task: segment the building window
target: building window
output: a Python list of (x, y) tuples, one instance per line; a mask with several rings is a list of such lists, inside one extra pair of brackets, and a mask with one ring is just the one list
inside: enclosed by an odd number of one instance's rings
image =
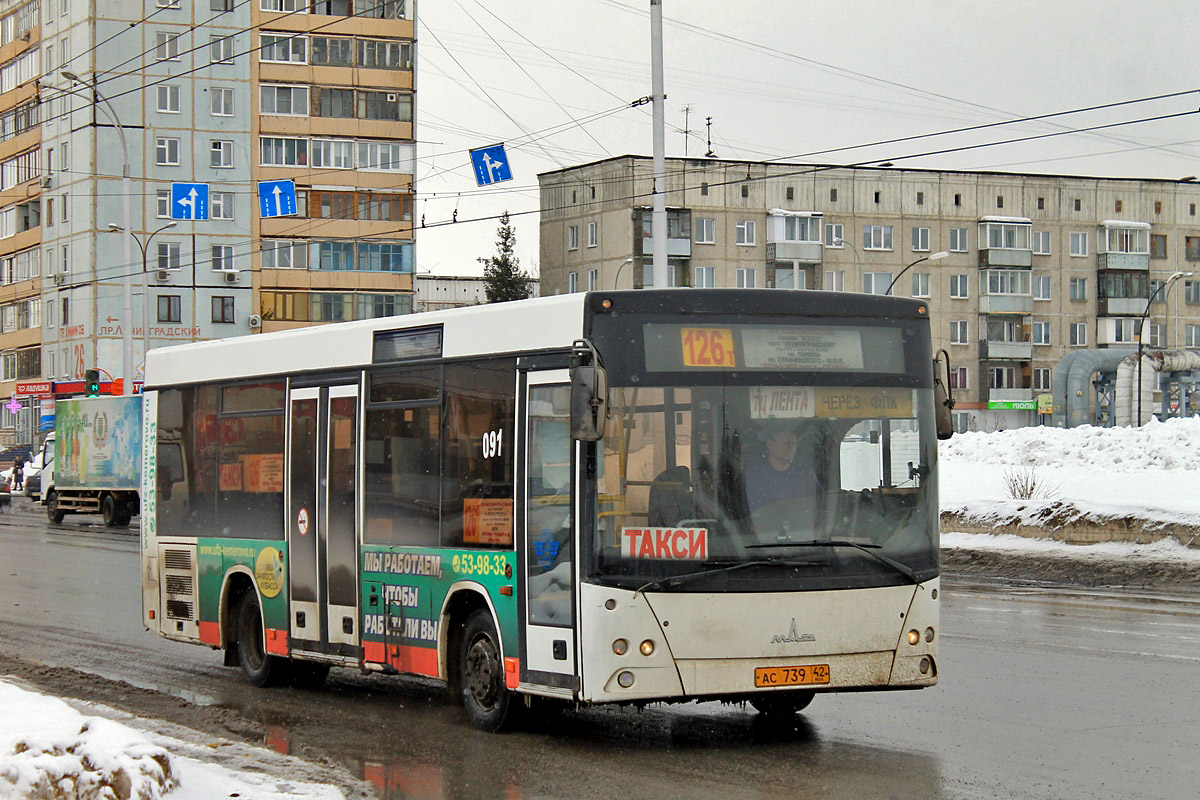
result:
[(1087, 346), (1087, 334), (1086, 323), (1069, 323), (1069, 341), (1071, 346)]
[(578, 273), (573, 271), (568, 273), (567, 278), (567, 293), (574, 293), (578, 291)]
[(297, 11), (303, 14), (306, 10), (308, 5), (308, 0), (260, 0), (260, 10), (264, 11), (283, 12), (290, 12)]
[(1200, 325), (1185, 325), (1185, 347), (1200, 347)]
[(912, 234), (912, 250), (915, 252), (926, 252), (930, 250), (930, 229), (927, 227), (913, 227), (911, 232)]
[(920, 206), (924, 204), (924, 192), (918, 191), (916, 194), (916, 205)]
[(863, 243), (864, 249), (873, 250), (892, 250), (892, 226), (876, 226), (865, 226), (863, 230)]
[(709, 192), (709, 184), (706, 182), (702, 182), (700, 185), (700, 192), (701, 196), (708, 196)]
[(875, 191), (873, 197), (875, 205), (881, 203), (881, 191)]
[(311, 63), (315, 65), (321, 65), (351, 67), (355, 66), (354, 55), (354, 42), (351, 38), (339, 37), (315, 37), (311, 37), (310, 54)]
[(579, 229), (578, 225), (570, 225), (567, 229), (567, 241), (569, 250), (577, 250), (579, 247)]
[(156, 110), (161, 113), (169, 113), (178, 114), (180, 111), (180, 94), (178, 85), (168, 84), (162, 84), (156, 87), (157, 103)]
[(234, 57), (234, 47), (235, 39), (231, 36), (210, 36), (210, 62), (214, 64), (226, 64), (233, 63)]
[(1185, 303), (1192, 305), (1200, 304), (1200, 281), (1194, 281), (1190, 280), (1184, 282), (1184, 293)]
[(210, 217), (213, 219), (230, 220), (234, 220), (234, 212), (235, 194), (230, 192), (210, 192)]
[(963, 320), (957, 320), (950, 323), (950, 343), (964, 345), (968, 343), (968, 334), (967, 321)]
[(1069, 281), (1069, 299), (1073, 301), (1085, 301), (1087, 298), (1087, 278), (1073, 277)]
[(1107, 252), (1114, 253), (1149, 254), (1148, 230), (1143, 228), (1130, 228), (1108, 227), (1106, 231)]
[(794, 200), (794, 188), (790, 186), (786, 188), (785, 196), (788, 201)]
[(1029, 249), (1030, 226), (1026, 224), (1018, 224), (990, 222), (980, 224), (980, 247), (994, 248), (1001, 249)]
[(953, 367), (950, 371), (950, 388), (956, 390), (966, 390), (968, 387), (968, 367)]
[(1004, 200), (1003, 196), (997, 196), (996, 201), (996, 207), (1001, 210), (1004, 206)]
[(235, 297), (231, 296), (214, 296), (212, 299), (212, 316), (211, 321), (214, 323), (222, 323), (227, 324), (235, 322)]
[(845, 291), (844, 285), (845, 275), (845, 270), (826, 270), (824, 274), (824, 280), (823, 289), (826, 291)]
[(357, 42), (358, 66), (362, 68), (395, 70), (412, 68), (412, 50), (411, 43), (371, 39), (359, 39)]
[(1052, 280), (1051, 276), (1035, 276), (1033, 279), (1033, 299), (1048, 301), (1052, 299), (1051, 295), (1052, 289)]
[(1151, 234), (1150, 239), (1150, 257), (1153, 259), (1165, 259), (1168, 257), (1167, 252), (1167, 236), (1163, 234)]
[(156, 190), (156, 216), (159, 218), (171, 218), (170, 202), (171, 190)]
[(260, 166), (308, 166), (308, 143), (306, 139), (271, 137), (260, 137)]
[(181, 323), (181, 296), (177, 295), (160, 295), (157, 299), (157, 318), (159, 323)]
[(587, 247), (591, 248), (598, 246), (598, 223), (594, 222), (587, 222)]
[(1036, 202), (1036, 206), (1037, 210), (1044, 210), (1045, 206), (1045, 202), (1044, 197), (1038, 197)]
[(741, 193), (741, 198), (748, 198), (749, 194), (749, 186), (745, 184), (740, 187)]
[(233, 5), (236, 0), (210, 0), (210, 10), (220, 12), (233, 10)]
[(736, 284), (737, 288), (756, 288), (756, 269), (752, 268), (736, 268)]
[(1036, 368), (1032, 370), (1032, 387), (1034, 391), (1046, 392), (1052, 389), (1052, 368)]
[(711, 244), (715, 243), (715, 224), (716, 220), (712, 218), (697, 218), (696, 223), (696, 243)]
[(751, 220), (740, 220), (736, 222), (736, 244), (751, 246), (756, 244), (756, 236), (755, 221)]
[(70, 218), (69, 199), (69, 195), (65, 193), (60, 196), (60, 201), (61, 209), (60, 207), (61, 220), (66, 223)]
[(305, 86), (262, 85), (260, 89), (260, 110), (261, 114), (279, 115), (307, 116), (309, 112), (309, 88)]
[(181, 266), (181, 248), (179, 243), (175, 242), (159, 242), (158, 247), (157, 268), (160, 270), (178, 270)]
[(164, 32), (156, 32), (156, 39), (155, 56), (157, 60), (179, 60), (178, 40), (179, 36)]
[(1077, 212), (1081, 211), (1081, 199), (1077, 198), (1073, 202), (1073, 209)]
[(1200, 237), (1190, 237), (1185, 237), (1185, 259), (1189, 261), (1195, 261), (1200, 260)]
[(956, 207), (961, 206), (962, 199), (962, 195), (959, 193), (954, 194), (953, 202)]
[(1161, 324), (1149, 323), (1149, 336), (1148, 338), (1150, 347), (1166, 347), (1166, 330), (1167, 328), (1165, 324)]
[(229, 245), (215, 245), (211, 247), (212, 270), (217, 271), (224, 271), (229, 272), (236, 271), (234, 263), (234, 247)]
[(597, 285), (598, 273), (597, 269), (589, 269), (587, 273), (587, 291), (594, 291), (598, 288)]
[(1122, 200), (1118, 199), (1115, 201), (1115, 205), (1114, 212), (1117, 213), (1122, 213), (1123, 204)]
[(262, 241), (261, 256), (261, 262), (264, 269), (274, 268), (285, 269), (297, 268), (302, 269), (308, 269), (308, 249), (307, 242), (303, 240), (269, 240)]
[(831, 188), (829, 194), (829, 198), (831, 203), (837, 203), (838, 192), (836, 188)]
[(698, 266), (693, 271), (693, 288), (715, 288), (715, 267), (707, 266)]
[(1051, 345), (1050, 334), (1050, 323), (1045, 321), (1040, 321), (1032, 323), (1032, 343), (1035, 345)]
[(968, 232), (967, 228), (950, 228), (950, 252), (967, 252), (968, 246), (967, 236)]
[(969, 297), (968, 274), (954, 274), (950, 276), (950, 297), (953, 299), (965, 299)]
[(156, 137), (156, 164), (162, 166), (179, 166), (180, 162), (180, 139), (173, 137)]
[(1032, 252), (1036, 255), (1051, 255), (1051, 235), (1050, 231), (1044, 231), (1034, 230), (1032, 233)]
[(827, 223), (825, 226), (825, 238), (824, 243), (826, 247), (837, 248), (844, 248), (844, 226), (840, 223)]
[(53, 198), (47, 198), (44, 203), (44, 224), (46, 227), (50, 227), (54, 225), (54, 202)]
[(1088, 255), (1088, 244), (1087, 242), (1088, 236), (1087, 232), (1070, 232), (1070, 256), (1075, 257), (1083, 257)]
[(820, 219), (816, 217), (806, 217), (786, 216), (784, 220), (784, 233), (783, 240), (789, 242), (808, 242), (819, 243), (821, 234)]
[(229, 140), (212, 140), (210, 148), (210, 166), (217, 168), (231, 168), (234, 166), (233, 159), (233, 141)]
[(867, 272), (863, 274), (863, 284), (865, 293), (882, 295), (887, 293), (893, 279), (893, 274), (889, 272)]
[(1189, 206), (1189, 216), (1196, 216), (1196, 204), (1192, 202)]
[(353, 169), (354, 163), (355, 142), (351, 140), (329, 139), (313, 139), (311, 143), (312, 153), (312, 163), (314, 167), (334, 169)]
[(1016, 388), (1016, 370), (1012, 367), (988, 367), (989, 379), (989, 388), (994, 389), (1001, 389)]
[(285, 34), (273, 34), (263, 33), (260, 37), (260, 47), (259, 60), (263, 62), (290, 63), (307, 63), (307, 42), (305, 37)]
[(927, 298), (931, 296), (930, 289), (930, 273), (913, 273), (912, 278), (912, 297)]
[(210, 88), (211, 116), (223, 116), (230, 117), (234, 116), (234, 92), (233, 88), (219, 87)]
[(1021, 295), (1026, 296), (1030, 295), (1030, 272), (1023, 270), (987, 270), (986, 275), (987, 295)]

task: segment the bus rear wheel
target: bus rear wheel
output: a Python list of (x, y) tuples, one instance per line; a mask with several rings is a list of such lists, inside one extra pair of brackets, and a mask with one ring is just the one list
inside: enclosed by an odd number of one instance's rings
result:
[(59, 497), (57, 491), (51, 490), (48, 494), (46, 500), (46, 506), (47, 516), (50, 521), (57, 524), (62, 522), (65, 517), (65, 512), (60, 509)]
[(806, 708), (814, 700), (815, 693), (811, 691), (797, 691), (793, 692), (772, 693), (760, 695), (750, 700), (751, 705), (760, 713), (767, 717), (778, 718), (786, 718)]
[(279, 685), (287, 681), (288, 660), (266, 654), (261, 608), (256, 593), (252, 589), (243, 595), (237, 606), (235, 620), (237, 639), (238, 661), (248, 681), (254, 686), (261, 687)]
[(117, 527), (121, 525), (121, 504), (113, 494), (106, 494), (101, 501), (101, 514), (105, 527)]
[(504, 668), (498, 636), (489, 612), (480, 608), (469, 616), (462, 637), (458, 663), (462, 702), (469, 722), (475, 727), (486, 732), (498, 732), (515, 721), (518, 706), (514, 694), (505, 687)]

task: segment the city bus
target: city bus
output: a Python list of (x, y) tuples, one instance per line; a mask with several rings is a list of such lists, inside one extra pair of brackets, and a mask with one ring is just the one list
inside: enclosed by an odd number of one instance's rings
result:
[(546, 697), (577, 705), (707, 701), (748, 704), (762, 714), (794, 715), (821, 692), (920, 689), (937, 683), (939, 560), (936, 439), (949, 434), (949, 404), (934, 373), (927, 304), (913, 299), (811, 291), (670, 289), (581, 293), (158, 348), (149, 353), (144, 394), (142, 577), (144, 626), (166, 638), (216, 648), (255, 685), (320, 685), (331, 667), (440, 678), (473, 726), (495, 732)]

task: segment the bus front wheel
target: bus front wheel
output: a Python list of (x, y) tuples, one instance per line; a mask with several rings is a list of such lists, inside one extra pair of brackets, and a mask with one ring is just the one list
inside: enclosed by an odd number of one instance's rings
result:
[(65, 517), (65, 513), (60, 507), (59, 495), (56, 491), (52, 490), (48, 493), (46, 500), (46, 508), (48, 519), (53, 523), (57, 524), (62, 522)]
[(251, 590), (245, 593), (237, 605), (236, 618), (237, 646), (239, 663), (246, 677), (251, 684), (258, 687), (264, 687), (282, 684), (287, 680), (286, 671), (288, 664), (286, 660), (266, 653), (261, 608), (255, 592)]
[(469, 721), (473, 726), (486, 732), (498, 732), (515, 720), (518, 705), (513, 694), (505, 686), (503, 661), (497, 633), (489, 612), (483, 608), (473, 612), (468, 618), (461, 641), (461, 649), (458, 660), (459, 680), (463, 705)]
[(750, 700), (750, 704), (760, 713), (767, 717), (782, 718), (788, 717), (806, 708), (814, 700), (815, 693), (811, 691), (797, 691), (793, 692), (776, 692), (760, 695)]

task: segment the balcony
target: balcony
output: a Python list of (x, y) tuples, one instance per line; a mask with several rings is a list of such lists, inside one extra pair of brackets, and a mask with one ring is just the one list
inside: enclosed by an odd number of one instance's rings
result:
[(979, 268), (1002, 267), (1011, 267), (1032, 268), (1032, 250), (1020, 248), (989, 248), (979, 250)]
[(1145, 297), (1107, 298), (1101, 297), (1098, 301), (1098, 316), (1104, 317), (1109, 316), (1120, 316), (1124, 317), (1133, 316), (1140, 317), (1145, 311), (1149, 299)]
[[(667, 255), (670, 257), (690, 257), (692, 242), (690, 238), (677, 238), (667, 237)], [(653, 252), (654, 240), (650, 237), (642, 237), (642, 250), (640, 255), (650, 256)]]
[(1036, 410), (1036, 403), (1033, 398), (1033, 394), (1031, 388), (1007, 388), (1003, 389), (989, 389), (987, 396), (989, 409), (1010, 410)]
[(979, 311), (983, 314), (1031, 314), (1033, 309), (1033, 300), (1031, 295), (999, 294), (990, 295), (982, 294), (979, 300)]
[(980, 340), (979, 345), (979, 360), (1032, 361), (1032, 341), (1026, 341), (1016, 342)]
[(823, 246), (821, 242), (799, 241), (779, 241), (777, 242), (768, 242), (766, 246), (766, 259), (767, 263), (778, 261), (794, 261), (803, 264), (821, 264), (823, 259)]
[(1097, 253), (1097, 270), (1132, 270), (1149, 271), (1149, 253), (1134, 253), (1112, 252), (1110, 253)]

